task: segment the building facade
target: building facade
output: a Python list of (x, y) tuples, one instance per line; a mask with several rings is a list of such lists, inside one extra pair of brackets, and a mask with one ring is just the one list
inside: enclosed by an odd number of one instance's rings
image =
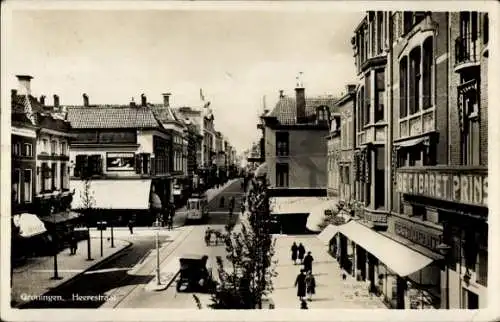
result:
[(334, 115), (330, 127), (330, 132), (327, 138), (327, 196), (331, 198), (335, 197), (335, 198), (339, 197), (340, 185), (341, 179), (340, 168), (341, 134), (341, 120), (340, 115), (338, 116)]

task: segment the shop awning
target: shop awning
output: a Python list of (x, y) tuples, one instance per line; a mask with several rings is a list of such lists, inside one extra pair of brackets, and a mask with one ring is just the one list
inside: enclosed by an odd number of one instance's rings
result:
[(254, 172), (255, 177), (259, 177), (266, 176), (267, 174), (268, 166), (267, 168), (267, 163), (264, 162), (258, 166)]
[(52, 223), (59, 223), (64, 222), (75, 219), (81, 216), (81, 214), (73, 211), (63, 211), (65, 212), (61, 212), (53, 214), (54, 215), (40, 217), (41, 220), (45, 222)]
[(350, 221), (349, 223), (339, 226), (339, 232), (357, 244), (376, 257), (393, 271), (402, 277), (409, 275), (425, 267), (433, 262), (433, 259), (423, 255), (387, 237), (386, 237), (355, 221)]
[(427, 138), (425, 137), (419, 137), (421, 138), (416, 138), (403, 141), (394, 144), (398, 148), (410, 147), (415, 146), (427, 140)]
[[(141, 179), (139, 180), (95, 180), (90, 182), (90, 194), (93, 201), (92, 208), (106, 209), (145, 210), (149, 209), (150, 199), (151, 180), (147, 179)], [(71, 190), (75, 190), (72, 203), (72, 209), (80, 209), (84, 208), (83, 198), (85, 189), (85, 185), (83, 181), (72, 180), (70, 183)]]
[(270, 198), (272, 214), (278, 215), (291, 214), (306, 214), (310, 213), (312, 209), (320, 203), (327, 201), (327, 198), (323, 197), (274, 197)]
[(326, 217), (325, 210), (333, 210), (339, 199), (333, 198), (322, 202), (314, 206), (313, 206), (307, 219), (306, 228), (313, 232), (317, 232), (321, 231), (320, 225), (321, 225), (323, 221)]
[(319, 240), (320, 240), (326, 245), (328, 245), (331, 239), (336, 235), (339, 230), (341, 226), (337, 225), (334, 225), (330, 224), (320, 233), (316, 236)]
[(43, 222), (34, 214), (22, 213), (22, 214), (13, 216), (13, 222), (15, 226), (19, 228), (19, 235), (22, 237), (27, 238), (35, 236), (47, 232), (46, 228)]

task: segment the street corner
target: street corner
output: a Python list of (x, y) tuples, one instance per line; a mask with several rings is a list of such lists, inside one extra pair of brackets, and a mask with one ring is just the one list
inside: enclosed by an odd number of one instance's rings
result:
[(160, 268), (160, 275), (159, 284), (157, 276), (156, 276), (143, 288), (147, 291), (161, 291), (167, 289), (176, 279), (179, 273), (179, 262), (178, 258), (172, 258), (167, 264)]

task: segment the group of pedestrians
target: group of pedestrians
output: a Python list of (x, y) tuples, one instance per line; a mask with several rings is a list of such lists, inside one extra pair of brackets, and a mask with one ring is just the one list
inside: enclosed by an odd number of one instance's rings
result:
[(297, 276), (295, 281), (295, 285), (297, 288), (297, 295), (301, 303), (301, 309), (307, 309), (307, 304), (306, 299), (311, 302), (312, 297), (315, 293), (316, 283), (315, 278), (312, 272), (312, 264), (314, 260), (310, 251), (306, 253), (306, 249), (302, 243), (297, 244), (294, 241), (291, 247), (291, 258), (295, 266), (298, 263), (303, 266), (300, 270), (300, 272)]

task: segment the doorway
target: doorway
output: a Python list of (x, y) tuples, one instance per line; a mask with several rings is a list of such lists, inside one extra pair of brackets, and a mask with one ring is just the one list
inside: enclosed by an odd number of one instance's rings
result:
[(479, 298), (477, 294), (470, 291), (464, 288), (463, 289), (463, 305), (462, 305), (464, 309), (479, 309)]

